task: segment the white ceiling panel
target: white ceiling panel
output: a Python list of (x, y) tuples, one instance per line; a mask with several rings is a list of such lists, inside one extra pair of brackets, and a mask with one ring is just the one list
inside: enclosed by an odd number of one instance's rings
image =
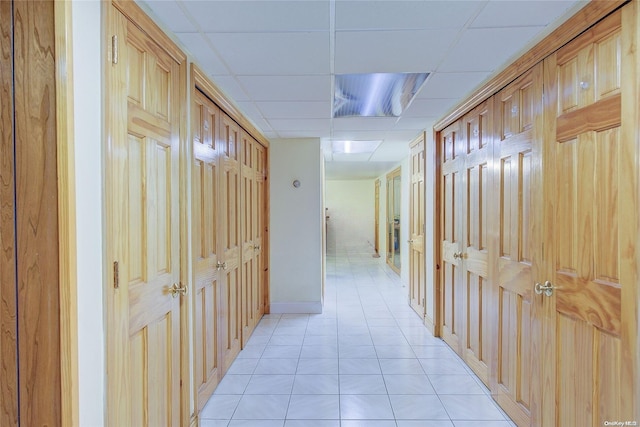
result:
[(437, 71), (444, 72), (492, 72), (500, 68), (506, 60), (522, 49), (538, 33), (544, 29), (543, 27), (515, 27), (513, 28), (478, 29), (470, 29), (464, 32), (458, 43), (439, 67)]
[(194, 60), (208, 75), (218, 74), (222, 75), (230, 73), (229, 71), (222, 61), (212, 49), (207, 39), (199, 33), (176, 33), (177, 38), (185, 45), (187, 51), (194, 56)]
[(291, 119), (275, 119), (269, 120), (269, 122), (273, 128), (279, 132), (280, 130), (285, 131), (314, 131), (319, 132), (324, 131), (329, 128), (330, 120), (328, 119), (307, 119), (303, 120)]
[(329, 32), (295, 32), (293, 33), (208, 33), (206, 35), (234, 74), (247, 75), (280, 75), (329, 74)]
[(182, 8), (175, 1), (151, 1), (146, 3), (156, 17), (170, 30), (175, 33), (180, 32), (195, 32), (194, 24), (183, 12)]
[(334, 130), (342, 131), (357, 130), (361, 129), (378, 130), (383, 131), (390, 128), (397, 121), (397, 117), (346, 117), (344, 118), (334, 119), (333, 124)]
[(335, 6), (336, 12), (336, 30), (390, 30), (462, 28), (468, 20), (476, 14), (481, 8), (483, 3), (470, 1), (375, 1), (371, 2), (363, 1), (338, 1)]
[(268, 119), (297, 119), (320, 118), (330, 118), (331, 114), (331, 103), (327, 101), (300, 101), (295, 103), (284, 101), (278, 101), (274, 102), (271, 101), (267, 102), (256, 102), (257, 106)]
[[(383, 175), (388, 172), (397, 165), (398, 161), (393, 161), (389, 162), (325, 162), (325, 173), (328, 180), (341, 180), (364, 179), (375, 179)], [(330, 210), (332, 206), (327, 206)]]
[(416, 95), (416, 99), (442, 98), (454, 98), (458, 99), (463, 98), (479, 85), (477, 84), (490, 76), (490, 72), (476, 72), (474, 73), (433, 73), (420, 92)]
[(335, 73), (401, 72), (428, 72), (434, 70), (444, 57), (450, 47), (451, 39), (456, 35), (456, 30), (389, 31), (357, 31), (337, 32), (335, 44)]
[(195, 19), (204, 32), (272, 32), (329, 30), (329, 1), (308, 1), (304, 2), (296, 1), (194, 1), (185, 3), (187, 9)]
[(332, 156), (333, 161), (348, 162), (364, 162), (368, 161), (371, 156), (371, 153), (348, 154), (340, 153), (333, 153)]
[[(327, 176), (376, 177), (387, 172), (408, 154), (408, 145), (423, 128), (431, 132), (433, 124), (517, 55), (559, 25), (559, 20), (567, 18), (588, 0), (232, 0), (137, 0), (165, 28), (175, 33), (176, 38), (199, 66), (268, 138), (313, 138), (328, 142), (329, 148), (332, 140), (384, 140), (368, 161), (328, 161)], [(430, 76), (407, 109), (396, 118), (365, 117), (331, 118), (331, 107), (336, 73), (431, 72)]]
[(407, 110), (403, 116), (403, 118), (430, 117), (437, 117), (443, 114), (452, 104), (452, 99), (435, 99), (431, 98), (429, 99), (415, 99)]
[(331, 78), (328, 74), (318, 76), (314, 75), (310, 76), (279, 75), (277, 76), (237, 76), (240, 82), (252, 96), (255, 101), (324, 101), (331, 102)]
[(528, 1), (489, 1), (479, 15), (471, 23), (470, 28), (490, 28), (505, 27), (528, 26), (545, 26), (554, 21), (557, 17), (562, 15), (573, 6), (573, 2), (564, 0), (544, 0)]
[(247, 94), (243, 88), (239, 84), (235, 77), (227, 75), (209, 75), (214, 84), (220, 88), (223, 92), (233, 100), (237, 102), (241, 102), (250, 101), (251, 99)]

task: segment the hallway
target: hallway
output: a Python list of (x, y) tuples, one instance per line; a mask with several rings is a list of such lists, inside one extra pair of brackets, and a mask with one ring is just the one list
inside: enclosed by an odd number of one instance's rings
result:
[(262, 320), (200, 415), (201, 427), (239, 426), (282, 427), (467, 427), (507, 427), (514, 426), (488, 395), (485, 387), (444, 343), (430, 334), (407, 303), (407, 291), (396, 274), (384, 264), (384, 258), (371, 258), (371, 248), (343, 248), (328, 254), (324, 312), (318, 315), (266, 315)]

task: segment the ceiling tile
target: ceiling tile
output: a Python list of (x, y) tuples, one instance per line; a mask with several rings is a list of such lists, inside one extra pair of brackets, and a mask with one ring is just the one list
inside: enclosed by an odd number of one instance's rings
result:
[(444, 114), (448, 108), (450, 108), (456, 101), (456, 99), (415, 99), (403, 115), (403, 118), (413, 118), (438, 117)]
[(557, 17), (562, 15), (574, 5), (573, 1), (561, 0), (543, 1), (539, 0), (533, 1), (528, 1), (489, 1), (479, 15), (471, 23), (470, 28), (488, 28), (505, 27), (528, 26), (545, 26), (554, 21)]
[(436, 73), (432, 74), (416, 97), (417, 99), (436, 98), (463, 98), (477, 87), (479, 83), (483, 81), (490, 76), (490, 72), (471, 72), (467, 73)]
[(297, 101), (293, 102), (289, 101), (281, 101), (277, 102), (256, 102), (257, 106), (267, 119), (323, 118), (329, 118), (331, 114), (331, 103), (328, 101)]
[(238, 76), (238, 80), (247, 90), (255, 101), (326, 101), (330, 99), (331, 95), (331, 79), (329, 75), (315, 76), (302, 76), (283, 75), (279, 76)]
[(393, 126), (397, 119), (396, 117), (346, 117), (334, 119), (333, 124), (333, 130), (344, 131), (364, 129), (373, 130), (385, 130)]
[(251, 100), (245, 92), (245, 91), (234, 77), (227, 75), (211, 75), (210, 78), (214, 84), (218, 87), (229, 97), (236, 102), (243, 102)]
[(295, 75), (312, 74), (329, 74), (329, 37), (328, 32), (295, 32), (288, 33), (206, 33), (209, 39), (234, 74), (249, 75), (260, 75), (283, 74)]
[(443, 72), (491, 72), (502, 67), (505, 61), (521, 50), (536, 34), (544, 29), (540, 27), (517, 27), (515, 28), (473, 29), (465, 31), (459, 41), (436, 71)]
[(357, 130), (350, 130), (336, 131), (335, 129), (332, 135), (333, 139), (346, 140), (378, 140), (383, 138), (386, 132), (387, 131), (373, 130), (367, 130), (362, 128)]
[(208, 41), (199, 33), (176, 33), (176, 35), (185, 48), (193, 57), (195, 63), (208, 75), (219, 74), (228, 74), (228, 70), (218, 56), (211, 48)]
[(335, 73), (399, 72), (425, 72), (432, 71), (442, 60), (450, 47), (451, 39), (455, 34), (456, 30), (449, 30), (389, 31), (359, 31), (337, 32), (335, 44)]
[(406, 157), (409, 153), (409, 144), (410, 138), (405, 143), (401, 144), (395, 143), (384, 143), (380, 145), (370, 158), (371, 161), (388, 161), (393, 160), (398, 161)]
[(337, 1), (335, 8), (336, 30), (395, 30), (439, 28), (462, 28), (469, 19), (476, 14), (478, 9), (482, 7), (482, 2), (466, 1)]
[(338, 153), (333, 153), (333, 160), (336, 161), (368, 161), (371, 156), (371, 153), (350, 154)]
[(408, 118), (403, 116), (396, 124), (392, 130), (393, 131), (399, 131), (410, 130), (412, 131), (425, 129), (428, 119), (424, 117), (420, 117), (414, 118), (415, 117)]
[(302, 120), (292, 119), (274, 119), (269, 121), (274, 130), (278, 131), (280, 134), (280, 131), (319, 131), (328, 130), (330, 121), (327, 117), (327, 119), (306, 119)]
[(185, 3), (188, 10), (204, 32), (272, 32), (329, 30), (329, 1), (323, 1), (194, 1)]
[(151, 9), (153, 13), (163, 25), (174, 33), (181, 32), (193, 32), (195, 31), (193, 22), (186, 16), (181, 8), (175, 1), (157, 0), (146, 1), (146, 5)]
[(404, 145), (408, 146), (409, 142), (413, 140), (419, 133), (422, 129), (414, 129), (410, 130), (400, 130), (388, 131), (385, 135), (384, 144), (390, 143)]

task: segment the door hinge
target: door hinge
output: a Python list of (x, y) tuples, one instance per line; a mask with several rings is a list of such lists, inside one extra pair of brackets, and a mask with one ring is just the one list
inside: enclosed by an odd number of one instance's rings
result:
[(113, 64), (117, 64), (118, 62), (118, 37), (117, 35), (113, 35), (111, 41), (111, 60)]
[(113, 266), (114, 285), (114, 289), (118, 289), (119, 287), (119, 265), (118, 261), (114, 261)]

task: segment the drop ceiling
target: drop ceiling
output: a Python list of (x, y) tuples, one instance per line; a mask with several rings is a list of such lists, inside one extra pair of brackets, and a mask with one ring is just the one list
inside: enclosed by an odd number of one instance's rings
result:
[[(269, 139), (288, 138), (320, 138), (324, 147), (327, 179), (372, 178), (384, 173), (408, 155), (408, 143), (423, 130), (430, 130), (433, 124), (478, 86), (554, 29), (588, 1), (582, 0), (477, 0), (349, 1), (345, 0), (245, 1), (144, 0), (138, 2), (161, 26), (169, 31), (212, 80)], [(337, 74), (353, 74), (358, 73), (430, 73), (412, 101), (399, 117), (333, 117), (332, 102)], [(333, 141), (360, 141), (382, 141), (373, 153), (332, 153)]]

